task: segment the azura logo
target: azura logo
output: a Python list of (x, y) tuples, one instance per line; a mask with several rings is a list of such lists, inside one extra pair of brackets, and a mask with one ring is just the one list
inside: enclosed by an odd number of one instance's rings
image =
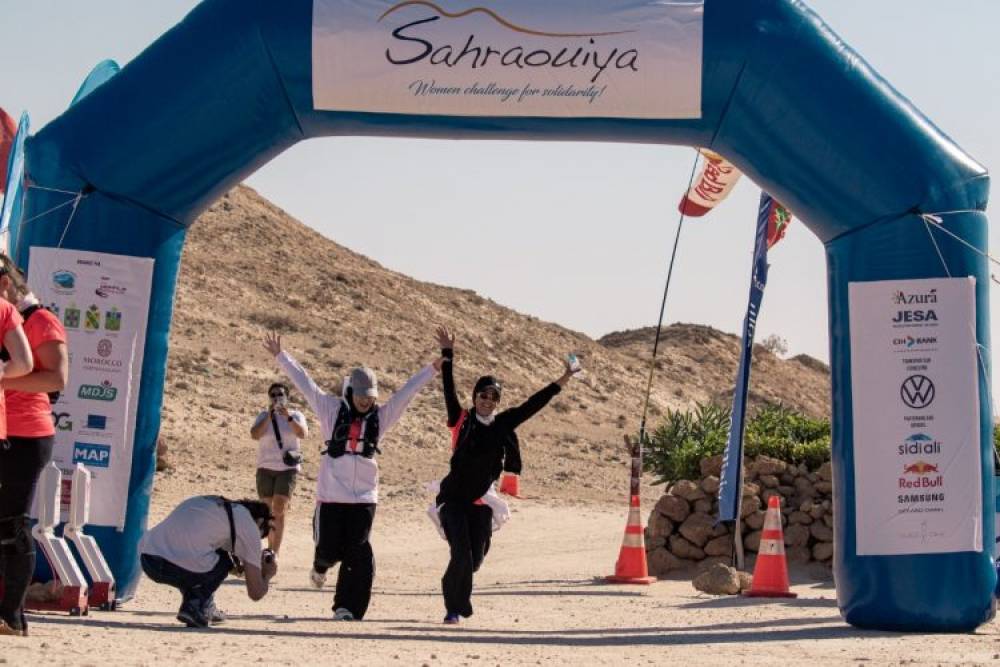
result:
[(926, 293), (908, 294), (900, 290), (895, 291), (892, 296), (892, 303), (899, 305), (924, 304), (937, 303), (937, 298), (936, 289), (932, 289)]
[(117, 395), (117, 389), (112, 385), (110, 381), (106, 380), (99, 385), (81, 385), (78, 392), (78, 397), (82, 399), (104, 401), (114, 401)]
[[(378, 23), (406, 8), (419, 7), (431, 11), (392, 30), (392, 37), (399, 42), (386, 49), (386, 58), (392, 65), (409, 65), (424, 61), (431, 65), (453, 68), (462, 64), (474, 70), (488, 65), (521, 69), (529, 68), (580, 69), (590, 74), (590, 83), (596, 83), (599, 77), (608, 69), (639, 72), (639, 53), (636, 48), (603, 50), (597, 43), (598, 38), (629, 34), (637, 30), (627, 30), (600, 32), (562, 32), (534, 29), (513, 23), (487, 7), (472, 7), (452, 14), (428, 0), (405, 0), (392, 6), (378, 18)], [(470, 32), (462, 44), (436, 44), (426, 29), (444, 19), (458, 20), (471, 15), (482, 15), (520, 37), (541, 38), (550, 42), (549, 46), (542, 45), (506, 44), (500, 45), (477, 42), (476, 35)]]
[(75, 289), (76, 279), (76, 274), (67, 270), (59, 270), (52, 273), (52, 282), (53, 288), (56, 292), (66, 294), (72, 293)]

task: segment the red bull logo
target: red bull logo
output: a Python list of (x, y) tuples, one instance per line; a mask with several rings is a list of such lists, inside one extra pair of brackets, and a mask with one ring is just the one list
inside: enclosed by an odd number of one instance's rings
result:
[(900, 489), (924, 489), (939, 488), (943, 486), (943, 476), (939, 475), (935, 477), (920, 477), (916, 479), (899, 478), (898, 485)]
[(923, 476), (939, 472), (938, 466), (935, 464), (930, 464), (923, 461), (917, 461), (916, 463), (903, 466), (903, 473)]

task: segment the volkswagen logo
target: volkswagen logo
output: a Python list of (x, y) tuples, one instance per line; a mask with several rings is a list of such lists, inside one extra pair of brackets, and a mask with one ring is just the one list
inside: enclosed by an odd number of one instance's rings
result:
[(921, 409), (930, 405), (933, 401), (935, 397), (935, 388), (933, 382), (927, 377), (923, 375), (912, 375), (904, 380), (900, 389), (900, 396), (905, 405), (914, 409)]

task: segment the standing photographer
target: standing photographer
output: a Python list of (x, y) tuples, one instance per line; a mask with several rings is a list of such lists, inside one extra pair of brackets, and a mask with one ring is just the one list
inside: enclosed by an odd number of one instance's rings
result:
[(273, 518), (273, 529), (268, 536), (269, 548), (278, 554), (282, 540), (286, 514), (295, 484), (297, 474), (301, 471), (301, 460), (300, 439), (305, 438), (308, 432), (305, 415), (296, 410), (290, 410), (288, 406), (289, 387), (282, 383), (274, 383), (268, 388), (269, 408), (258, 415), (251, 429), (251, 436), (258, 441), (256, 484), (258, 495), (271, 511)]

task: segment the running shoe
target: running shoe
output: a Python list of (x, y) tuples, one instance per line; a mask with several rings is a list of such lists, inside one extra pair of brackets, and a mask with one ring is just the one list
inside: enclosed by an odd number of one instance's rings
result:
[(210, 602), (203, 607), (203, 615), (208, 621), (209, 625), (220, 625), (226, 622), (227, 618), (226, 614), (216, 606), (214, 602)]
[(2, 620), (0, 620), (0, 636), (22, 636), (23, 634), (21, 629), (12, 627)]
[(209, 618), (204, 614), (200, 603), (193, 601), (188, 601), (183, 603), (176, 617), (181, 622), (190, 628), (204, 628), (209, 626)]
[(316, 589), (322, 589), (326, 581), (327, 576), (326, 573), (321, 573), (315, 570), (316, 569), (311, 569), (309, 576), (312, 587)]
[(345, 608), (336, 608), (334, 615), (334, 621), (351, 621), (355, 620), (353, 613), (349, 610)]
[(460, 620), (459, 614), (451, 613), (447, 613), (443, 621), (444, 624), (455, 625), (459, 624)]

